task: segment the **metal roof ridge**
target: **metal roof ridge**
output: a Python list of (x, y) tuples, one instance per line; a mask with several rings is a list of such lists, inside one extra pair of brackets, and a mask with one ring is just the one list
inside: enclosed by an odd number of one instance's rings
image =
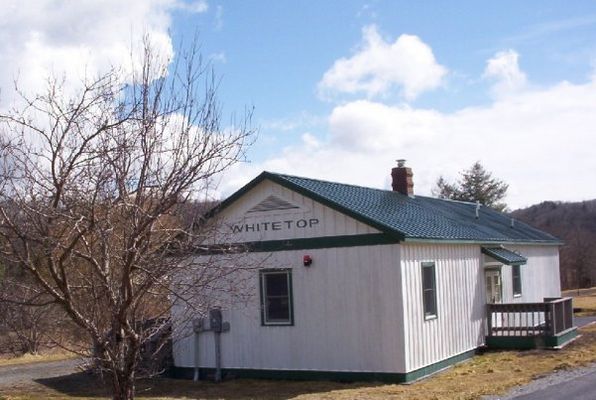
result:
[[(318, 182), (351, 187), (384, 192), (402, 194), (395, 191), (388, 189), (375, 188), (373, 187), (359, 185), (346, 183), (327, 180), (299, 176), (287, 174), (277, 173), (266, 171), (266, 173), (277, 176), (281, 178), (289, 177), (290, 178), (294, 178)], [(406, 197), (410, 196), (402, 195)]]
[[(466, 204), (474, 206), (476, 206), (476, 202), (472, 202), (468, 201), (451, 199), (442, 198), (430, 196), (420, 195), (416, 195), (416, 197), (427, 199), (442, 201), (457, 203)], [(480, 203), (483, 207), (491, 209), (490, 208), (490, 207), (483, 205), (485, 204)]]

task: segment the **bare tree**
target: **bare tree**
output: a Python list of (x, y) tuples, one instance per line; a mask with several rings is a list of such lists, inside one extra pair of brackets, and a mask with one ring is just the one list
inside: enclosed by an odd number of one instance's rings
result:
[(25, 279), (6, 279), (0, 287), (1, 292), (0, 305), (0, 320), (5, 332), (3, 340), (3, 351), (12, 353), (13, 355), (32, 354), (37, 354), (42, 350), (54, 348), (63, 344), (77, 345), (73, 328), (62, 309), (46, 294), (37, 290), (37, 285), (31, 283)]
[[(162, 334), (169, 318), (173, 298), (193, 309), (205, 304), (204, 291), (231, 290), (236, 287), (229, 264), (212, 264), (208, 257), (194, 257), (197, 244), (207, 241), (216, 233), (212, 228), (183, 219), (185, 203), (200, 199), (211, 190), (215, 176), (244, 158), (245, 149), (253, 139), (249, 111), (231, 128), (223, 128), (220, 120), (221, 108), (216, 98), (217, 84), (210, 69), (202, 64), (195, 46), (179, 56), (174, 64), (160, 59), (146, 40), (142, 60), (128, 75), (117, 69), (83, 82), (83, 88), (73, 95), (56, 79), (49, 80), (47, 91), (34, 97), (22, 95), (23, 105), (0, 116), (0, 249), (4, 258), (27, 272), (49, 300), (44, 301), (59, 306), (89, 337), (97, 363), (109, 376), (114, 399), (134, 399), (134, 381), (141, 349), (146, 342)], [(174, 276), (185, 276), (184, 281), (171, 284)], [(23, 301), (32, 303), (37, 300), (33, 297)]]
[(594, 257), (596, 256), (596, 250), (594, 247), (594, 243), (587, 229), (582, 229), (581, 224), (575, 224), (569, 227), (568, 232), (566, 232), (566, 240), (564, 245), (561, 250), (561, 262), (572, 275), (569, 282), (564, 282), (566, 287), (588, 288), (593, 286), (593, 272), (595, 269)]

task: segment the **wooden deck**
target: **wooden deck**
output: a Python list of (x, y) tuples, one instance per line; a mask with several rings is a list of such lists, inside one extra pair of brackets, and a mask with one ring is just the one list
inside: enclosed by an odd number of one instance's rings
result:
[(560, 347), (576, 336), (576, 329), (573, 325), (573, 313), (572, 298), (545, 298), (543, 302), (537, 303), (513, 303), (487, 304), (487, 331), (486, 342), (489, 347), (512, 348)]

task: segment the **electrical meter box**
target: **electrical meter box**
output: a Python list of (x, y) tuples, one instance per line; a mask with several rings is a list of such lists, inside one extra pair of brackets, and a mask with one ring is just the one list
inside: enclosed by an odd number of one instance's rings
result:
[(195, 318), (193, 321), (193, 329), (194, 333), (199, 333), (203, 331), (204, 323), (204, 322), (203, 318)]
[(210, 325), (210, 329), (214, 332), (218, 332), (221, 333), (223, 329), (222, 317), (222, 313), (220, 309), (211, 309), (209, 312)]

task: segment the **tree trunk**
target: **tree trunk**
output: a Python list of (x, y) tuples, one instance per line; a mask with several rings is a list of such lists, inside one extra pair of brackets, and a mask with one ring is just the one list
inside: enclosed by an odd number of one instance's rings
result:
[(112, 395), (114, 400), (130, 400), (134, 399), (135, 392), (134, 377), (134, 371), (119, 371), (116, 373), (114, 373), (112, 383)]

